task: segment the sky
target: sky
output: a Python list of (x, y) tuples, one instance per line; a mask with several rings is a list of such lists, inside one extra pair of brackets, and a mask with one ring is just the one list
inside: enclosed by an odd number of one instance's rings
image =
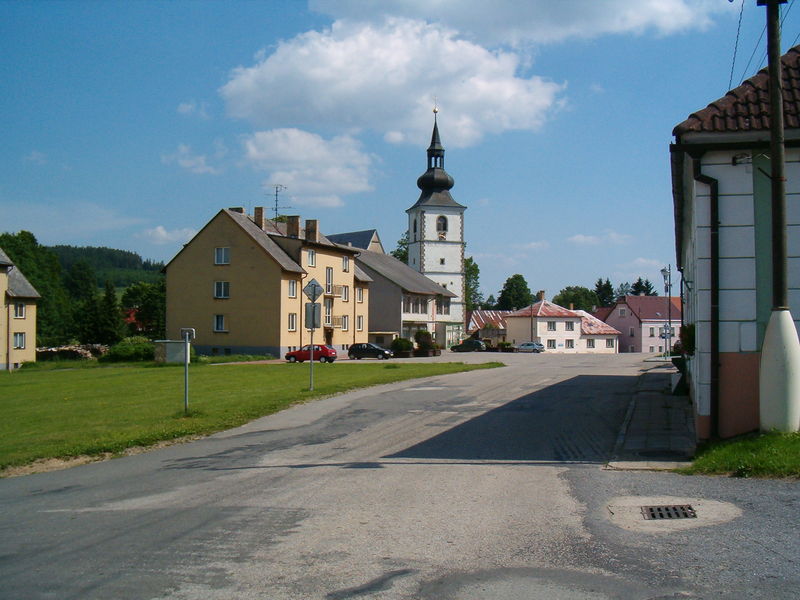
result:
[[(167, 261), (223, 207), (273, 207), (276, 184), (281, 213), (318, 219), (323, 234), (376, 229), (388, 252), (407, 228), (406, 211), (420, 196), (415, 180), (424, 172), (435, 107), (454, 199), (465, 206), (465, 250), (480, 266), (480, 290), (496, 296), (509, 276), (522, 273), (532, 291), (545, 290), (548, 299), (570, 284), (592, 288), (599, 277), (615, 285), (648, 277), (663, 294), (660, 269), (675, 262), (669, 155), (672, 128), (766, 65), (765, 10), (752, 0), (492, 0), (341, 0), (56, 2), (3, 0), (0, 13), (0, 232), (30, 231), (44, 245), (104, 246), (134, 251), (146, 259)], [(784, 5), (783, 49), (799, 42), (800, 7)]]

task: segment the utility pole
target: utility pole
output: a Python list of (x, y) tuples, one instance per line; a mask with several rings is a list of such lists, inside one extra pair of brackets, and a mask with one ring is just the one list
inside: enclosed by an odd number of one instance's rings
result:
[(772, 238), (772, 309), (762, 348), (759, 381), (760, 424), (761, 430), (798, 431), (800, 427), (800, 342), (788, 305), (787, 274), (787, 242), (785, 180), (784, 124), (780, 37), (780, 4), (785, 4), (787, 0), (757, 0), (758, 6), (766, 6), (767, 18), (768, 65), (771, 135), (770, 139)]

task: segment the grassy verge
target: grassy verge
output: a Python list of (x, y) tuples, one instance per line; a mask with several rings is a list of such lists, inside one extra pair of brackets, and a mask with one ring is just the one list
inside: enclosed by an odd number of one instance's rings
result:
[(706, 443), (699, 448), (692, 466), (678, 470), (686, 474), (724, 474), (736, 477), (800, 477), (800, 433), (764, 433), (744, 436), (729, 440)]
[(238, 426), (256, 418), (279, 411), (295, 403), (363, 387), (409, 379), (494, 367), (502, 364), (468, 365), (461, 363), (368, 364), (315, 366), (315, 392), (308, 392), (308, 369), (299, 365), (279, 364), (264, 365), (196, 366), (190, 370), (190, 415), (183, 415), (183, 369), (132, 365), (62, 370), (23, 370), (0, 374), (0, 469), (29, 463), (38, 459), (117, 453), (134, 446), (145, 446), (185, 436), (206, 434)]

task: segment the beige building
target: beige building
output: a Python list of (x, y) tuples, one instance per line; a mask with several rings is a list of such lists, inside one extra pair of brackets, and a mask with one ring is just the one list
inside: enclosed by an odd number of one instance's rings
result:
[(36, 362), (36, 302), (40, 295), (4, 252), (0, 248), (0, 297), (3, 303), (0, 318), (0, 362), (4, 370), (17, 369), (23, 362)]
[(325, 293), (317, 300), (321, 305), (321, 328), (314, 331), (314, 340), (344, 351), (353, 343), (366, 342), (369, 328), (369, 277), (354, 263), (357, 250), (335, 245), (319, 232), (317, 220), (307, 219), (302, 229), (299, 216), (289, 216), (286, 223), (277, 223), (264, 218), (264, 209), (258, 206), (251, 217), (241, 208), (222, 209), (165, 267), (167, 293), (166, 328), (169, 339), (180, 339), (180, 329), (190, 327), (196, 330), (195, 347), (200, 354), (266, 353), (279, 357), (310, 342), (310, 331), (304, 327), (305, 306), (310, 302), (302, 290), (314, 278), (323, 288)]
[(546, 352), (569, 353), (616, 353), (618, 331), (583, 311), (570, 310), (543, 299), (534, 304), (505, 316), (506, 330), (506, 340), (516, 345), (529, 341), (542, 343)]

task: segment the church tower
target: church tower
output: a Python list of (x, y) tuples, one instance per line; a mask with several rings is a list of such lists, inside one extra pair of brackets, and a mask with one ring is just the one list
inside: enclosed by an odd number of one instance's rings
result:
[(464, 338), (465, 318), (464, 222), (463, 218), (466, 207), (456, 202), (448, 191), (454, 186), (454, 180), (444, 169), (444, 148), (440, 141), (437, 118), (438, 109), (434, 109), (434, 124), (430, 146), (427, 150), (427, 171), (416, 180), (421, 193), (416, 203), (406, 211), (408, 215), (408, 265), (456, 295), (451, 299), (444, 298), (436, 304), (436, 329), (435, 336), (437, 343), (449, 346), (459, 342)]

